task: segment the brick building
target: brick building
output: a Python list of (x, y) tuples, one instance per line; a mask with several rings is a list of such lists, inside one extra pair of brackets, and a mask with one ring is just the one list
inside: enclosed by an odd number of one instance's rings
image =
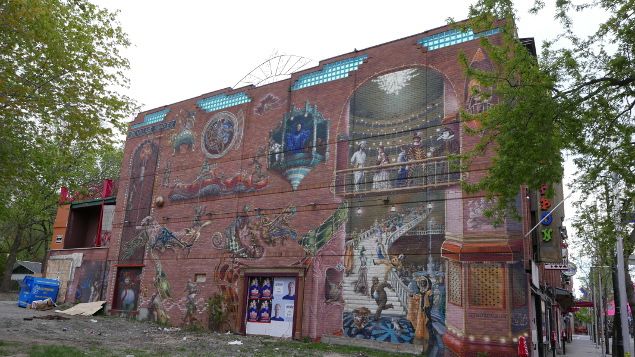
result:
[[(462, 108), (474, 114), (489, 109), (492, 98), (470, 95), (479, 82), (466, 77), (457, 59), (464, 52), (473, 67), (484, 70), (493, 68), (478, 39), (484, 37), (498, 42), (499, 28), (480, 33), (462, 32), (448, 26), (321, 61), (318, 67), (296, 72), (288, 79), (257, 87), (227, 88), (138, 114), (128, 132), (112, 227), (112, 240), (105, 254), (107, 279), (101, 283), (109, 312), (172, 325), (208, 325), (208, 299), (214, 297), (224, 313), (217, 324), (240, 333), (316, 339), (329, 335), (371, 340), (377, 343), (409, 344), (428, 355), (514, 355), (518, 337), (529, 335), (531, 310), (528, 268), (529, 251), (522, 240), (528, 224), (510, 220), (496, 227), (482, 214), (490, 203), (480, 195), (461, 192), (460, 179), (476, 180), (489, 163), (490, 157), (477, 158), (467, 172), (459, 172), (452, 157), (473, 147), (478, 139), (467, 135), (458, 115)], [(525, 218), (531, 215), (527, 204), (518, 206)]]

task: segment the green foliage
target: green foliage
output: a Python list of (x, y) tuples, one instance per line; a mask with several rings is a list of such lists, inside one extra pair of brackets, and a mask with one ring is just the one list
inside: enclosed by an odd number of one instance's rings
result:
[(222, 332), (226, 332), (221, 330), (227, 323), (229, 315), (227, 309), (224, 297), (221, 293), (217, 293), (210, 297), (207, 302), (208, 320), (208, 326), (211, 331)]
[(592, 323), (593, 317), (591, 312), (589, 308), (584, 307), (579, 310), (575, 312), (575, 317), (576, 321), (579, 321), (585, 324), (589, 324)]
[(49, 345), (36, 345), (31, 347), (29, 354), (30, 357), (74, 357), (85, 356), (86, 354), (80, 350), (74, 347), (63, 346)]
[[(574, 188), (582, 193), (584, 201), (590, 196), (603, 201), (604, 209), (610, 211), (617, 208), (614, 196), (608, 204), (604, 202), (605, 188), (620, 189), (621, 211), (632, 211), (635, 194), (635, 149), (633, 141), (635, 126), (633, 111), (635, 104), (635, 30), (635, 3), (627, 0), (614, 0), (597, 2), (576, 6), (568, 1), (555, 2), (555, 18), (560, 20), (562, 31), (543, 44), (539, 59), (534, 58), (516, 37), (515, 22), (517, 14), (511, 0), (479, 0), (470, 9), (470, 19), (464, 26), (472, 27), (477, 32), (498, 26), (502, 31), (501, 41), (492, 42), (487, 38), (481, 38), (481, 45), (493, 64), (494, 70), (490, 72), (475, 70), (469, 67), (465, 55), (460, 58), (468, 75), (492, 90), (491, 94), (497, 105), (485, 112), (474, 115), (462, 113), (463, 120), (477, 120), (481, 125), (471, 133), (481, 137), (477, 148), (465, 155), (466, 163), (489, 150), (496, 155), (486, 175), (465, 186), (470, 191), (484, 190), (490, 197), (498, 197), (497, 213), (506, 213), (513, 206), (520, 186), (525, 185), (537, 189), (541, 183), (559, 182), (562, 177), (563, 152), (573, 157), (578, 170)], [(577, 13), (591, 9), (607, 14), (607, 18), (586, 37), (574, 33), (573, 24)], [(616, 234), (625, 234), (614, 222), (603, 228), (612, 231), (608, 236), (614, 240)], [(531, 11), (536, 14), (546, 11), (544, 1), (536, 1)], [(595, 202), (579, 202), (580, 211), (588, 210)], [(486, 97), (490, 93), (476, 93)], [(593, 224), (599, 229), (603, 224)]]
[(0, 2), (0, 118), (0, 203), (0, 253), (9, 253), (8, 266), (22, 253), (33, 260), (43, 256), (47, 241), (51, 236), (51, 223), (55, 214), (59, 186), (67, 186), (73, 191), (106, 177), (116, 177), (120, 167), (121, 155), (120, 143), (123, 120), (135, 110), (134, 102), (114, 89), (128, 84), (123, 72), (128, 69), (128, 61), (120, 55), (121, 48), (128, 46), (129, 42), (116, 20), (116, 14), (100, 8), (86, 1), (48, 0), (10, 0)]

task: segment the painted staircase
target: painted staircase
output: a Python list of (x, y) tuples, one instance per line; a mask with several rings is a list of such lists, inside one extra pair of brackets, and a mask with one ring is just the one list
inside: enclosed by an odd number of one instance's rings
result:
[[(368, 230), (361, 233), (358, 237), (358, 244), (355, 250), (353, 269), (350, 275), (344, 277), (343, 284), (343, 295), (345, 303), (345, 312), (350, 312), (357, 308), (364, 307), (368, 308), (374, 314), (377, 307), (375, 300), (370, 296), (355, 292), (354, 287), (359, 277), (360, 257), (359, 251), (364, 247), (367, 266), (367, 274), (368, 288), (369, 294), (373, 276), (376, 277), (381, 281), (385, 280), (387, 265), (374, 264), (373, 260), (378, 260), (376, 251), (377, 243), (377, 233), (373, 227)], [(399, 228), (382, 239), (385, 245), (386, 249), (398, 238), (416, 226), (428, 216), (422, 213), (414, 213), (404, 216), (404, 222)], [(395, 291), (396, 286), (393, 289), (385, 288), (388, 298), (387, 304), (393, 304), (393, 308), (385, 310), (381, 313), (391, 315), (397, 314), (401, 315), (407, 312), (406, 302), (401, 302), (399, 297)], [(391, 281), (391, 275), (389, 272), (387, 280)], [(386, 258), (388, 253), (383, 252)]]

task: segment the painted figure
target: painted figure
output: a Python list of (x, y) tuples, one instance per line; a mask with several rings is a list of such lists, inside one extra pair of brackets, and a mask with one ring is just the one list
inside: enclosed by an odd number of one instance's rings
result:
[(271, 298), (272, 296), (272, 290), (271, 283), (269, 278), (265, 278), (263, 284), (261, 288), (261, 298)]
[(331, 281), (327, 274), (325, 282), (325, 302), (328, 303), (339, 302), (343, 302), (342, 291), (343, 285), (342, 281)]
[(274, 309), (274, 316), (272, 317), (271, 318), (272, 321), (284, 321), (284, 317), (280, 316), (281, 305), (279, 304), (275, 304)]
[(384, 253), (383, 253), (385, 250), (383, 245), (381, 242), (381, 237), (378, 237), (377, 240), (376, 250), (376, 254), (378, 259), (385, 259)]
[[(366, 146), (366, 141), (359, 142), (359, 147), (357, 151), (353, 155), (351, 158), (351, 164), (354, 168), (358, 168), (360, 169), (364, 168), (366, 160), (366, 154), (365, 150)], [(364, 170), (354, 171), (353, 173), (354, 191), (359, 191), (359, 184), (363, 183), (364, 177)]]
[[(400, 187), (406, 186), (409, 175), (409, 165), (404, 165), (399, 167), (397, 175), (397, 186)], [(398, 163), (408, 163), (408, 158), (406, 148), (402, 146), (399, 154), (397, 160)]]
[(263, 300), (265, 301), (262, 301), (260, 309), (258, 315), (258, 321), (261, 322), (270, 322), (270, 314), (269, 301), (267, 300)]
[(367, 269), (368, 271), (367, 264), (365, 254), (365, 248), (366, 247), (362, 246), (359, 252), (360, 266), (358, 272), (358, 279), (355, 284), (354, 289), (355, 292), (365, 295), (368, 295), (368, 290)]
[(430, 312), (432, 305), (432, 285), (430, 279), (427, 277), (423, 277), (419, 283), (421, 292), (419, 293), (420, 297), (417, 321), (415, 328), (415, 338), (422, 342), (425, 354), (430, 346), (430, 342), (431, 338), (430, 334), (431, 322), (431, 316)]
[(366, 329), (366, 325), (368, 324), (369, 320), (370, 310), (365, 307), (355, 308), (352, 312), (353, 316), (353, 328), (351, 332), (350, 337), (355, 337), (361, 333), (365, 338), (370, 338), (371, 332)]
[(346, 242), (346, 246), (344, 259), (345, 275), (348, 276), (352, 273), (354, 266), (354, 247), (353, 240), (349, 240), (351, 241)]
[(298, 123), (296, 126), (296, 129), (294, 133), (286, 133), (286, 150), (294, 154), (302, 153), (304, 149), (308, 139), (312, 133), (312, 129), (303, 129), (302, 124)]
[(191, 325), (197, 321), (196, 315), (197, 311), (196, 301), (195, 301), (198, 290), (196, 283), (192, 282), (191, 279), (188, 279), (185, 290), (187, 292), (186, 301), (186, 312), (184, 318), (184, 325)]
[(270, 161), (275, 163), (279, 163), (281, 161), (282, 157), (283, 146), (272, 138), (270, 140), (269, 149), (269, 153)]
[[(375, 190), (390, 189), (391, 185), (390, 184), (389, 171), (384, 168), (380, 168), (378, 172), (373, 175), (373, 182), (372, 189)], [(390, 161), (385, 151), (383, 146), (378, 147), (378, 155), (377, 159), (376, 166), (384, 166), (390, 163)]]
[(120, 296), (120, 303), (121, 309), (127, 311), (133, 311), (136, 307), (136, 301), (137, 295), (136, 295), (134, 278), (132, 276), (129, 272), (126, 272), (124, 276), (123, 284), (122, 284)]
[(249, 292), (250, 298), (256, 298), (254, 299), (260, 298), (260, 287), (257, 278), (253, 278), (251, 282), (251, 284), (249, 288)]
[(413, 142), (410, 147), (408, 153), (408, 157), (412, 160), (422, 160), (426, 158), (426, 152), (425, 148), (422, 144), (422, 142), (421, 133), (417, 132), (413, 138)]
[(257, 304), (256, 300), (251, 300), (250, 303), (248, 311), (248, 321), (253, 322), (257, 322), (258, 320), (258, 313)]
[(375, 320), (379, 320), (381, 316), (382, 311), (387, 309), (391, 309), (394, 307), (393, 304), (387, 304), (387, 294), (385, 288), (387, 287), (392, 289), (392, 286), (387, 282), (382, 282), (380, 283), (378, 277), (372, 277), (372, 283), (370, 293), (372, 297), (375, 301), (378, 307), (374, 316)]
[(292, 281), (288, 283), (288, 294), (283, 297), (284, 300), (295, 300), (295, 283), (296, 282)]
[(405, 257), (402, 253), (398, 256), (391, 256), (390, 259), (381, 259), (373, 260), (374, 265), (383, 265), (386, 267), (385, 270), (384, 281), (388, 281), (389, 275), (393, 268), (398, 272), (403, 270), (403, 260)]

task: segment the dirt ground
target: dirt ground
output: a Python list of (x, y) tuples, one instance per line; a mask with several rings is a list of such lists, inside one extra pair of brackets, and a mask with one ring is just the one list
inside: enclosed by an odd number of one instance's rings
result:
[[(105, 356), (256, 356), (326, 356), (334, 357), (345, 356), (391, 356), (387, 353), (344, 346), (334, 346), (318, 343), (303, 342), (265, 337), (214, 333), (207, 331), (187, 331), (175, 329), (164, 329), (153, 323), (108, 316), (70, 316), (49, 311), (36, 311), (17, 307), (16, 301), (0, 301), (0, 355), (22, 356), (35, 355), (28, 351), (35, 345), (55, 345), (73, 347), (88, 355)], [(24, 320), (24, 318), (42, 317), (49, 315), (67, 316), (69, 320), (48, 320), (40, 319)], [(241, 341), (239, 345), (229, 345), (233, 341)]]

